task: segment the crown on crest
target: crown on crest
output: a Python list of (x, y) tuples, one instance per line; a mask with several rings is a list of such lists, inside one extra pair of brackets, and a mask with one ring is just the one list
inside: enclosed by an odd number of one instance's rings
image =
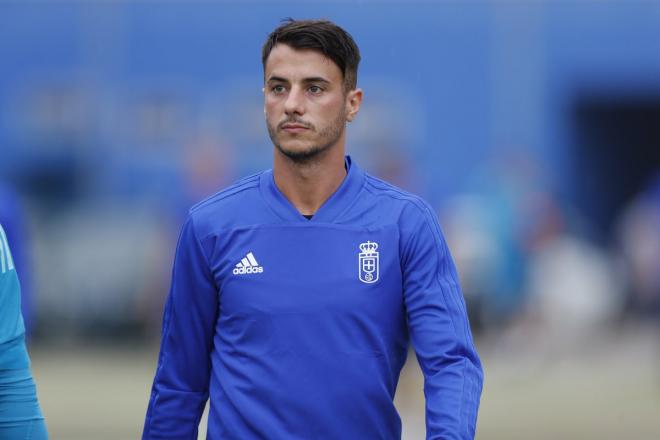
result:
[(361, 243), (359, 246), (360, 250), (364, 253), (371, 254), (369, 253), (374, 253), (378, 247), (378, 244), (374, 242), (367, 241), (366, 243)]

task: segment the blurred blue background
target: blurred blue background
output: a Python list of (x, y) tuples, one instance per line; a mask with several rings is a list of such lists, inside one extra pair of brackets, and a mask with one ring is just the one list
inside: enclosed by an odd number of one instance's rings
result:
[[(329, 18), (351, 32), (363, 54), (357, 84), (366, 92), (362, 110), (348, 132), (348, 152), (369, 172), (426, 197), (436, 208), (458, 266), (487, 377), (480, 429), (483, 438), (620, 438), (616, 425), (634, 438), (658, 438), (660, 427), (644, 414), (660, 410), (657, 337), (660, 318), (660, 3), (651, 1), (380, 1), (248, 2), (11, 1), (0, 1), (0, 218), (14, 250), (24, 291), (24, 312), (33, 341), (47, 419), (61, 438), (106, 438), (69, 419), (48, 402), (62, 401), (57, 388), (72, 368), (61, 356), (80, 356), (79, 365), (115, 359), (137, 366), (115, 380), (139, 383), (126, 424), (103, 428), (110, 438), (135, 438), (146, 405), (177, 232), (188, 207), (238, 178), (270, 166), (272, 151), (263, 119), (261, 44), (282, 18)], [(526, 418), (530, 434), (511, 417), (530, 406), (510, 394), (512, 377), (524, 370), (544, 379), (519, 386), (530, 401), (581, 401), (571, 392), (602, 363), (612, 365), (607, 355), (630, 361), (602, 377), (616, 400), (622, 389), (638, 407), (597, 408), (609, 395), (595, 398), (593, 420), (573, 421)], [(398, 396), (408, 439), (423, 436), (423, 411), (416, 399)], [(566, 361), (572, 366), (566, 376), (552, 376), (546, 369)], [(402, 388), (417, 396), (416, 377), (404, 374)], [(543, 388), (543, 380), (566, 382), (565, 388)]]

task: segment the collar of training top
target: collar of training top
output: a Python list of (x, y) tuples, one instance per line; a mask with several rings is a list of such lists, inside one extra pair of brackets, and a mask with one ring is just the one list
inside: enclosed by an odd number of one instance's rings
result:
[(332, 222), (346, 209), (350, 206), (360, 191), (364, 181), (364, 173), (352, 160), (350, 156), (345, 156), (345, 163), (347, 174), (338, 188), (323, 204), (310, 220), (301, 215), (297, 210), (281, 192), (275, 183), (272, 168), (262, 173), (260, 180), (260, 190), (262, 195), (268, 204), (282, 219), (290, 221), (297, 221), (306, 223), (321, 222)]

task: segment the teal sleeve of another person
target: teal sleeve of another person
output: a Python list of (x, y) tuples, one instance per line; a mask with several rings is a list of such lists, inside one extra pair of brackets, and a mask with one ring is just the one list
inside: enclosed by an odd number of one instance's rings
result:
[(39, 440), (47, 438), (43, 416), (38, 402), (35, 385), (30, 370), (30, 363), (25, 342), (25, 330), (20, 309), (20, 284), (14, 266), (4, 230), (0, 224), (0, 438), (9, 440), (16, 439), (32, 439)]

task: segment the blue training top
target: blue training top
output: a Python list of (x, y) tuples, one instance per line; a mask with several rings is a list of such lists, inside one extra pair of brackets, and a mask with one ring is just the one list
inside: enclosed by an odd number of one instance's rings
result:
[(32, 420), (43, 419), (36, 395), (36, 391), (30, 370), (30, 363), (25, 343), (25, 329), (20, 307), (20, 285), (4, 229), (0, 226), (0, 428), (5, 423), (14, 423)]
[(301, 215), (276, 187), (271, 169), (244, 179), (192, 208), (178, 241), (170, 293), (165, 307), (161, 348), (142, 439), (196, 439), (199, 419), (210, 394), (209, 439), (400, 439), (402, 426), (393, 401), (401, 367), (405, 361), (410, 336), (425, 378), (427, 439), (473, 439), (484, 374), (473, 342), (454, 265), (432, 209), (423, 200), (364, 173), (346, 157), (347, 177), (310, 220)]

